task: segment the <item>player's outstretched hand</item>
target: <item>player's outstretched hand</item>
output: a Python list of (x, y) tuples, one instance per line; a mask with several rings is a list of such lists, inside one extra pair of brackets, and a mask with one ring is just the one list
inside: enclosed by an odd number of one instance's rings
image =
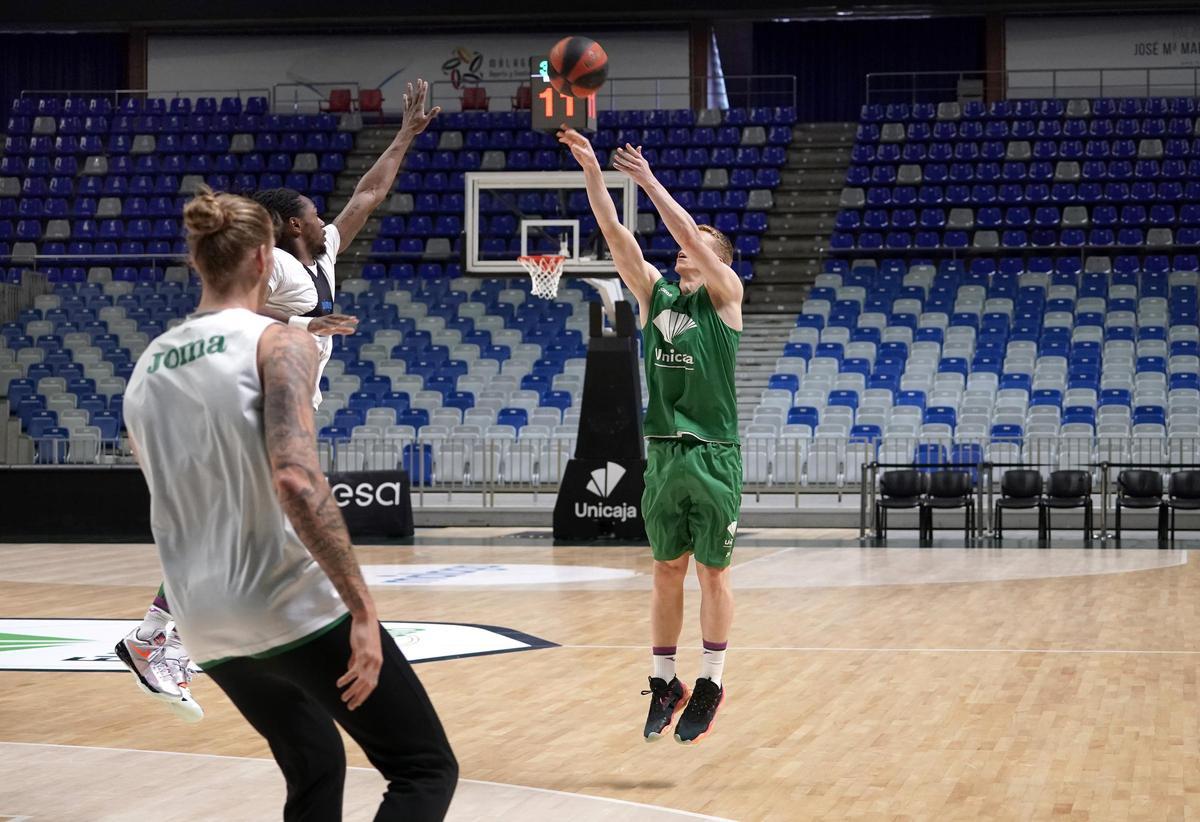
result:
[(311, 320), (307, 327), (310, 333), (320, 336), (347, 335), (355, 333), (358, 322), (358, 318), (342, 314), (330, 314), (325, 316), (315, 318)]
[(439, 105), (434, 107), (426, 113), (425, 108), (429, 86), (427, 82), (422, 79), (417, 79), (415, 91), (412, 83), (407, 83), (407, 92), (403, 95), (404, 113), (402, 128), (408, 130), (410, 134), (415, 135), (422, 133), (433, 119), (442, 111)]
[(635, 148), (627, 142), (624, 147), (618, 147), (613, 154), (613, 167), (617, 170), (623, 172), (642, 187), (654, 179), (648, 162), (641, 153), (641, 145)]
[(352, 618), (350, 637), (351, 655), (348, 670), (336, 683), (337, 687), (346, 689), (341, 694), (342, 700), (351, 712), (362, 705), (376, 687), (382, 663), (382, 655), (379, 622), (373, 618)]
[(592, 166), (599, 167), (592, 145), (587, 138), (572, 128), (563, 128), (557, 132), (557, 139), (569, 148), (577, 161), (585, 168)]

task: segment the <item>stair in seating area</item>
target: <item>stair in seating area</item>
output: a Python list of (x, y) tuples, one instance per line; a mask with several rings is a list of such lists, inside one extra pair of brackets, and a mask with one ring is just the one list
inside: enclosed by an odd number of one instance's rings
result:
[(744, 325), (737, 360), (736, 384), (738, 403), (739, 424), (744, 425), (749, 422), (771, 375), (775, 372), (775, 360), (782, 355), (784, 345), (795, 322), (795, 314), (763, 314), (743, 313)]
[(802, 123), (795, 126), (780, 186), (774, 191), (773, 206), (768, 212), (768, 228), (762, 239), (762, 251), (755, 263), (755, 277), (746, 290), (745, 313), (781, 313), (794, 315), (799, 312), (803, 298), (818, 273), (834, 222), (855, 136), (856, 123)]

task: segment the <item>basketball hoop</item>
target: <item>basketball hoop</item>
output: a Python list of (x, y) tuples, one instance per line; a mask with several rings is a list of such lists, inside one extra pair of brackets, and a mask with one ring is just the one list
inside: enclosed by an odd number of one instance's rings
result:
[(559, 282), (562, 275), (563, 268), (567, 258), (562, 255), (544, 255), (527, 255), (518, 257), (517, 261), (531, 277), (533, 294), (538, 297), (550, 300), (557, 296)]

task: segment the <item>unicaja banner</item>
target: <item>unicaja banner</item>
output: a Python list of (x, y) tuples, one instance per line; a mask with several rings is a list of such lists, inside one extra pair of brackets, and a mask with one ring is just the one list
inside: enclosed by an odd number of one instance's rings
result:
[(645, 465), (644, 460), (597, 460), (571, 459), (567, 466), (556, 501), (553, 526), (554, 536), (560, 539), (585, 539), (609, 536), (624, 539), (645, 539), (645, 529), (641, 511), (641, 500), (644, 488), (643, 474)]
[(328, 478), (334, 498), (342, 512), (352, 537), (366, 536), (407, 537), (414, 534), (409, 477), (405, 471), (371, 471), (329, 474)]

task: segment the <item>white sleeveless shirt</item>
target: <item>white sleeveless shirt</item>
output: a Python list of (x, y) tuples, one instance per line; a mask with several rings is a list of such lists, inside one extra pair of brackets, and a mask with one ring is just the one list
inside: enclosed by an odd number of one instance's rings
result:
[(277, 650), (324, 628), (348, 612), (332, 584), (300, 540), (276, 498), (264, 436), (262, 387), (257, 362), (258, 340), (273, 321), (243, 308), (194, 316), (153, 340), (137, 362), (125, 393), (124, 413), (151, 494), (151, 525), (163, 568), (168, 603), (185, 645), (200, 664)]

